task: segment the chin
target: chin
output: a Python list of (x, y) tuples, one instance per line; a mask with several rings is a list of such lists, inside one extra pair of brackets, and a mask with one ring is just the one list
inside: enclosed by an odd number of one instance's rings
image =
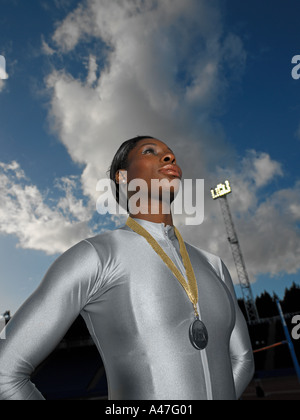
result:
[(179, 191), (179, 189), (171, 188), (169, 189), (161, 189), (158, 196), (159, 200), (164, 202), (167, 204), (171, 205), (172, 203), (175, 199)]
[(171, 177), (173, 178), (164, 178), (161, 180), (160, 181), (160, 191), (161, 191), (166, 194), (170, 193), (170, 197), (172, 197), (171, 203), (174, 200), (178, 193), (180, 189), (181, 184), (181, 180), (180, 179), (176, 177), (177, 178)]

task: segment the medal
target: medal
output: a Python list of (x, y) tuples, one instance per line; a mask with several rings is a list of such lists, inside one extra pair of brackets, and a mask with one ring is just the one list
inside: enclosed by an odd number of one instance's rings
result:
[(184, 289), (193, 305), (195, 314), (195, 319), (190, 326), (189, 333), (191, 344), (198, 350), (204, 350), (208, 344), (208, 332), (203, 322), (199, 318), (199, 314), (197, 309), (198, 295), (198, 288), (193, 268), (188, 254), (183, 239), (174, 225), (174, 230), (180, 245), (180, 252), (185, 269), (188, 281), (188, 285), (185, 280), (185, 279), (180, 271), (154, 238), (150, 235), (148, 231), (141, 226), (141, 225), (130, 217), (127, 220), (126, 225), (130, 227), (134, 231), (144, 237), (154, 250), (161, 258), (168, 267), (173, 273)]
[(191, 324), (189, 332), (190, 338), (190, 340), (193, 346), (198, 350), (203, 350), (207, 347), (208, 343), (208, 333), (206, 328), (203, 322), (201, 321), (200, 321), (199, 317), (196, 317), (196, 318), (192, 324)]

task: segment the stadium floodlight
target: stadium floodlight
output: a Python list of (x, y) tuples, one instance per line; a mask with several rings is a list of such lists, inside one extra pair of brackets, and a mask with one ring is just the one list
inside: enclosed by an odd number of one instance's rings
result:
[(224, 184), (221, 183), (217, 185), (217, 187), (211, 189), (212, 198), (214, 199), (214, 200), (224, 196), (227, 195), (232, 192), (231, 186), (229, 181), (227, 179)]
[(232, 217), (227, 197), (228, 194), (232, 193), (232, 189), (229, 181), (227, 179), (224, 184), (220, 182), (216, 187), (211, 189), (211, 193), (214, 200), (219, 199), (228, 237), (228, 240), (230, 244), (242, 292), (249, 324), (250, 322), (259, 322), (259, 317), (255, 303), (245, 263)]

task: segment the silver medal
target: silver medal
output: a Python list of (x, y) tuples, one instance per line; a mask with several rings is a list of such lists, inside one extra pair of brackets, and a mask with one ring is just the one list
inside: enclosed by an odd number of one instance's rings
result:
[(207, 347), (208, 343), (208, 332), (203, 322), (201, 321), (200, 321), (199, 317), (196, 317), (196, 318), (191, 325), (190, 328), (189, 332), (190, 340), (193, 346), (198, 350), (203, 350)]

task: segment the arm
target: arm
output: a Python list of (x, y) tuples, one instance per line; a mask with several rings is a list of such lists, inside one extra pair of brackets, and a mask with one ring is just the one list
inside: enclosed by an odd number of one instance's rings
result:
[(54, 350), (93, 294), (99, 274), (99, 259), (91, 244), (86, 241), (83, 241), (73, 247), (56, 260), (46, 274), (41, 284), (17, 312), (8, 324), (2, 336), (7, 338), (0, 340), (0, 400), (36, 400), (45, 399), (30, 381), (30, 376), (37, 366)]
[(246, 388), (252, 379), (254, 374), (254, 360), (251, 342), (250, 339), (246, 322), (237, 302), (232, 280), (230, 274), (222, 261), (222, 278), (231, 293), (234, 302), (236, 315), (236, 322), (231, 336), (230, 345), (230, 351), (237, 398), (239, 399)]

